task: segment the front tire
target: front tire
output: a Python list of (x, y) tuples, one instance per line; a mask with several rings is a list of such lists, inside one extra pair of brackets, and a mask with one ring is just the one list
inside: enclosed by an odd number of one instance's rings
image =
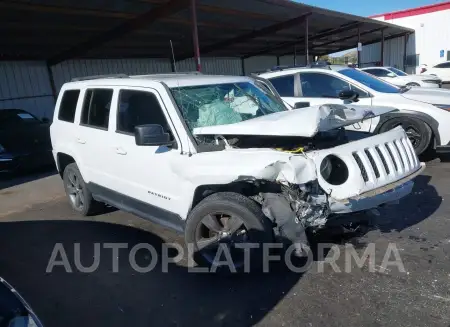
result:
[[(250, 250), (250, 265), (255, 268), (261, 264), (262, 243), (273, 242), (273, 231), (271, 223), (264, 215), (259, 205), (254, 201), (238, 193), (224, 192), (213, 194), (202, 200), (190, 213), (186, 222), (185, 235), (185, 242), (194, 250), (193, 257), (197, 264), (201, 266), (211, 267), (217, 265), (216, 258), (223, 263), (226, 257), (222, 252), (220, 258), (216, 257), (220, 246), (224, 246), (231, 255), (232, 263), (228, 268), (238, 271), (244, 269), (244, 252), (237, 244), (250, 243), (257, 244), (259, 248)], [(228, 266), (215, 266), (222, 271)]]
[(433, 137), (432, 131), (429, 125), (417, 118), (404, 116), (390, 119), (381, 126), (379, 133), (382, 133), (393, 129), (398, 126), (402, 126), (411, 142), (417, 155), (424, 153), (431, 145), (431, 141)]
[(420, 87), (421, 85), (417, 83), (413, 82), (406, 84), (406, 86), (415, 87)]
[(63, 179), (65, 191), (68, 198), (69, 202), (74, 210), (83, 216), (88, 216), (97, 213), (101, 207), (101, 203), (94, 200), (91, 193), (87, 187), (76, 164), (77, 163), (71, 163), (65, 167), (63, 174)]

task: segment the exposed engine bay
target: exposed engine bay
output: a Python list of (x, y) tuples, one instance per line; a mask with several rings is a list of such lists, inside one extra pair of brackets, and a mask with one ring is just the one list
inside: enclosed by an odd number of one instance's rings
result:
[(219, 151), (224, 149), (228, 146), (235, 148), (245, 149), (250, 148), (269, 148), (292, 153), (299, 153), (314, 150), (329, 149), (349, 142), (358, 139), (370, 136), (369, 134), (360, 132), (351, 131), (347, 131), (343, 128), (339, 128), (330, 131), (317, 133), (314, 137), (284, 136), (258, 135), (228, 135), (217, 138), (210, 135), (195, 136), (202, 151)]

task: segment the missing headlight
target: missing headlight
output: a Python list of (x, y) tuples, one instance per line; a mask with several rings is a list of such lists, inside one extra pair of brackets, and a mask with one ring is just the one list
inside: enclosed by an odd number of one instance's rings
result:
[(334, 155), (327, 155), (322, 161), (320, 167), (320, 172), (322, 176), (325, 181), (332, 185), (340, 185), (346, 182), (348, 178), (349, 174), (347, 165), (345, 164), (343, 160), (338, 157)]

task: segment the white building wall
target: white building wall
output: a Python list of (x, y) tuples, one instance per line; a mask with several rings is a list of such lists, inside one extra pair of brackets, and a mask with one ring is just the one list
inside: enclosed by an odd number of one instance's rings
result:
[[(417, 66), (410, 69), (417, 73), (421, 64), (434, 65), (447, 60), (447, 52), (450, 51), (450, 30), (449, 26), (450, 18), (450, 9), (445, 10), (437, 11), (423, 14), (393, 19), (389, 19), (385, 20), (385, 16), (376, 17), (375, 19), (414, 29), (415, 33), (409, 37), (407, 48), (407, 55), (418, 55), (419, 63), (418, 61)], [(444, 57), (440, 57), (440, 50), (444, 50)], [(366, 47), (367, 46), (363, 46), (363, 53)]]

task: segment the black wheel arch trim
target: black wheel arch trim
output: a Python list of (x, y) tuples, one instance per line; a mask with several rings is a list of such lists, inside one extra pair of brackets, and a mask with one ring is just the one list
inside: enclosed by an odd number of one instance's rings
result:
[(373, 132), (374, 134), (378, 134), (383, 124), (392, 119), (397, 118), (406, 117), (410, 117), (415, 118), (421, 120), (429, 125), (433, 133), (435, 139), (435, 143), (437, 146), (441, 145), (440, 135), (438, 129), (439, 125), (438, 121), (429, 115), (425, 113), (418, 112), (412, 111), (406, 112), (398, 112), (388, 113), (380, 116), (380, 120)]

